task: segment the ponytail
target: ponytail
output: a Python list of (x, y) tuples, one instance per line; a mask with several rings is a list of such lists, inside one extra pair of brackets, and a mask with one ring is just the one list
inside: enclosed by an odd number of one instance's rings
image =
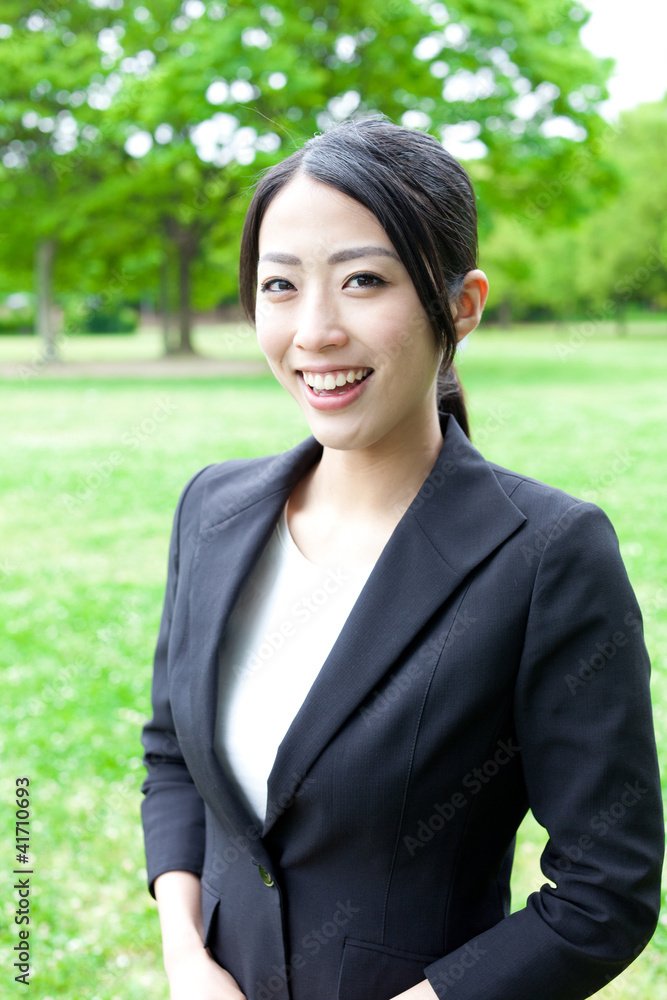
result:
[(459, 425), (468, 438), (470, 438), (470, 429), (464, 391), (454, 364), (443, 362), (437, 377), (437, 401), (438, 411), (453, 415)]

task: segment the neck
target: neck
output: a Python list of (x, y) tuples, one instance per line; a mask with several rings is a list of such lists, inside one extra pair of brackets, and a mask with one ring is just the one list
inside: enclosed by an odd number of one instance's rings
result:
[(309, 502), (321, 510), (326, 509), (337, 518), (348, 518), (355, 521), (377, 518), (382, 521), (402, 515), (414, 498), (433, 467), (443, 444), (443, 438), (437, 411), (434, 406), (425, 413), (417, 414), (409, 426), (403, 426), (373, 445), (358, 449), (344, 450), (324, 447), (322, 457), (310, 475), (307, 489)]

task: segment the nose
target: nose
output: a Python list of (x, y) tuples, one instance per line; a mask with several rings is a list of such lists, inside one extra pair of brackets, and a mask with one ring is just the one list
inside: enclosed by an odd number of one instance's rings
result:
[(293, 343), (297, 347), (313, 353), (321, 351), (328, 347), (337, 347), (347, 344), (348, 338), (341, 317), (330, 295), (321, 289), (313, 288), (307, 293), (303, 294), (298, 308)]

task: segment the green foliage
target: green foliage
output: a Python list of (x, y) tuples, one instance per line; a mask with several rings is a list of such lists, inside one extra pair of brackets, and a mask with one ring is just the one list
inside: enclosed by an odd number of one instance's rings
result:
[[(0, 37), (0, 234), (0, 266), (11, 271), (24, 287), (29, 287), (35, 243), (41, 239), (54, 238), (69, 252), (88, 223), (77, 211), (83, 186), (93, 177), (59, 169), (68, 150), (87, 147), (91, 153), (84, 161), (92, 169), (98, 131), (94, 122), (98, 115), (90, 103), (101, 70), (97, 41), (100, 31), (113, 20), (112, 11), (92, 11), (86, 0), (77, 0), (64, 6), (46, 3), (43, 9), (22, 0), (6, 0), (1, 13), (6, 22)], [(69, 253), (60, 254), (60, 281), (65, 285), (75, 282), (77, 270)]]
[[(35, 243), (48, 238), (61, 246), (54, 278), (61, 291), (138, 294), (163, 283), (161, 299), (180, 302), (183, 347), (187, 346), (190, 302), (205, 308), (235, 295), (239, 230), (253, 178), (309, 136), (348, 115), (382, 111), (392, 119), (453, 141), (458, 136), (482, 143), (487, 155), (475, 167), (486, 227), (492, 210), (520, 215), (525, 204), (538, 200), (553, 177), (575, 172), (579, 179), (541, 211), (546, 220), (580, 208), (587, 194), (586, 182), (606, 176), (604, 163), (584, 154), (602, 128), (596, 112), (610, 66), (583, 49), (578, 33), (587, 16), (576, 0), (454, 0), (450, 3), (368, 0), (364, 6), (345, 0), (311, 9), (280, 0), (260, 5), (185, 0), (179, 7), (169, 0), (74, 2), (60, 5), (11, 0), (4, 6), (9, 27), (0, 32), (0, 234), (0, 269), (11, 269), (16, 281), (27, 288)], [(22, 205), (22, 222), (13, 208)]]
[(514, 319), (528, 318), (536, 307), (548, 308), (550, 314), (561, 318), (578, 314), (596, 322), (612, 319), (622, 330), (628, 308), (633, 303), (651, 311), (667, 307), (667, 178), (663, 165), (667, 158), (667, 98), (660, 102), (645, 104), (623, 114), (616, 126), (608, 126), (598, 154), (608, 163), (616, 185), (597, 204), (592, 200), (588, 211), (572, 215), (560, 227), (546, 223), (545, 214), (552, 202), (564, 199), (573, 180), (569, 175), (554, 178), (540, 201), (531, 203), (521, 216), (496, 213), (488, 237), (482, 241), (482, 264), (489, 274), (492, 288), (491, 309), (504, 302)]
[(17, 334), (23, 334), (31, 331), (34, 323), (34, 311), (31, 305), (28, 304), (19, 308), (11, 308), (6, 305), (0, 305), (0, 334), (12, 333)]
[(582, 269), (579, 284), (580, 294), (595, 308), (604, 307), (608, 301), (612, 309), (623, 310), (630, 300), (655, 308), (667, 307), (667, 177), (664, 166), (667, 161), (667, 95), (663, 101), (642, 105), (621, 116), (619, 133), (611, 151), (622, 179), (618, 198), (592, 214), (581, 228)]
[(69, 297), (64, 313), (65, 327), (70, 333), (107, 333), (122, 334), (136, 331), (138, 323), (138, 317), (137, 310), (131, 306), (120, 301), (105, 303), (94, 297), (82, 300), (76, 297)]

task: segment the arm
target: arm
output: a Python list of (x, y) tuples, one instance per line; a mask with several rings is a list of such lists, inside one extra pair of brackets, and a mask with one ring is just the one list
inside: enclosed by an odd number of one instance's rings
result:
[(194, 995), (200, 1000), (246, 1000), (233, 978), (215, 962), (204, 946), (200, 880), (205, 844), (204, 803), (192, 780), (178, 743), (169, 700), (167, 661), (174, 609), (177, 597), (180, 563), (182, 505), (195, 476), (186, 487), (177, 506), (170, 544), (166, 592), (155, 656), (152, 689), (153, 718), (143, 728), (144, 762), (148, 773), (143, 785), (142, 819), (144, 830), (149, 891), (157, 900), (162, 935), (164, 959), (172, 1000), (190, 1000)]
[(183, 514), (184, 503), (190, 489), (201, 472), (189, 481), (182, 493), (175, 513), (169, 550), (166, 591), (155, 653), (151, 695), (153, 716), (143, 728), (142, 739), (147, 775), (141, 789), (144, 795), (141, 808), (145, 845), (149, 891), (154, 895), (154, 884), (156, 877), (166, 871), (179, 870), (201, 875), (205, 842), (205, 824), (204, 803), (190, 775), (177, 739), (171, 709), (168, 686), (168, 656), (174, 609), (177, 601), (181, 563), (187, 556)]
[(605, 514), (592, 504), (575, 504), (551, 528), (540, 556), (515, 688), (514, 715), (529, 803), (536, 818), (550, 836), (541, 860), (542, 873), (554, 883), (530, 895), (527, 905), (424, 970), (438, 997), (454, 996), (459, 1000), (584, 1000), (603, 987), (636, 957), (651, 937), (657, 921), (664, 833), (649, 694), (649, 663), (642, 636), (639, 610), (620, 557), (616, 536)]
[(157, 877), (154, 883), (155, 898), (157, 902), (161, 929), (164, 961), (167, 972), (183, 957), (205, 951), (203, 943), (203, 928), (201, 914), (201, 886), (199, 878), (190, 872), (180, 871), (170, 871)]
[(211, 958), (203, 943), (203, 930), (201, 914), (201, 885), (198, 876), (186, 871), (169, 871), (158, 876), (153, 884), (158, 907), (162, 937), (164, 965), (170, 987), (171, 1000), (190, 1000), (193, 996), (200, 1000), (246, 1000), (234, 979)]

